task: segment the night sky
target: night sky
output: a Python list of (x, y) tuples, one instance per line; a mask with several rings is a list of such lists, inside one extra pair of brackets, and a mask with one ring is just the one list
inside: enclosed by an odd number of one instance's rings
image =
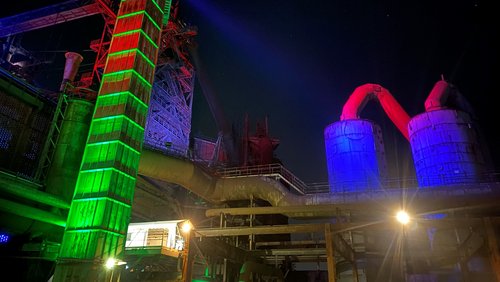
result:
[[(484, 134), (493, 160), (500, 162), (500, 137), (495, 136), (498, 127), (497, 107), (497, 70), (500, 66), (498, 40), (500, 36), (498, 11), (491, 4), (478, 1), (333, 1), (258, 0), (250, 1), (180, 0), (179, 18), (198, 28), (197, 42), (199, 54), (215, 94), (228, 122), (241, 126), (245, 113), (249, 116), (252, 132), (257, 121), (262, 121), (267, 115), (271, 136), (280, 140), (276, 155), (286, 167), (307, 183), (327, 181), (327, 176), (323, 132), (326, 126), (339, 120), (343, 105), (356, 87), (366, 83), (377, 83), (388, 89), (411, 117), (424, 112), (424, 102), (435, 83), (442, 77), (456, 86), (474, 109), (480, 128)], [(41, 85), (49, 74), (61, 75), (64, 50), (79, 52), (86, 57), (93, 58), (88, 46), (89, 40), (99, 38), (101, 21), (97, 16), (24, 34), (25, 47), (37, 48), (49, 58), (54, 58), (56, 67), (50, 65), (38, 79)], [(372, 100), (361, 113), (361, 117), (373, 120), (382, 127), (390, 169), (402, 176), (411, 175), (412, 163), (409, 144), (387, 117), (378, 103)], [(215, 138), (217, 130), (200, 85), (196, 84), (192, 128), (193, 134)], [(55, 1), (24, 1), (22, 6), (3, 9), (0, 17)], [(83, 68), (91, 66), (92, 60), (83, 61)]]
[[(441, 77), (456, 85), (475, 110), (480, 124), (484, 128), (493, 154), (499, 156), (499, 149), (494, 147), (500, 139), (494, 136), (497, 126), (496, 106), (492, 99), (497, 95), (495, 70), (499, 68), (499, 46), (493, 42), (500, 36), (497, 13), (479, 1), (265, 1), (202, 1), (182, 1), (181, 12), (186, 21), (198, 27), (199, 52), (228, 119), (240, 122), (246, 112), (254, 122), (268, 115), (271, 135), (281, 141), (276, 153), (285, 166), (306, 182), (325, 182), (327, 178), (323, 131), (326, 126), (339, 120), (343, 105), (356, 87), (366, 83), (377, 83), (388, 89), (411, 117), (424, 112), (424, 102), (434, 85)], [(370, 101), (360, 116), (374, 120), (382, 127), (389, 166), (401, 176), (407, 176), (412, 169), (409, 144), (387, 117), (377, 101)], [(203, 103), (203, 95), (196, 95), (193, 115), (193, 132), (209, 134), (212, 122), (205, 117), (209, 115)]]

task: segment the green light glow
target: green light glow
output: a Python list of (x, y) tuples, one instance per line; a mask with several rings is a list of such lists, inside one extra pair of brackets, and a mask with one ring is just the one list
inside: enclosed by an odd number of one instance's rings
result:
[[(97, 130), (93, 130), (91, 134), (89, 139), (89, 143), (104, 143), (109, 141), (112, 137), (113, 141), (120, 141), (126, 144), (136, 151), (141, 151), (141, 139), (144, 135), (144, 130), (133, 130), (138, 128), (136, 127), (126, 127), (111, 132), (107, 132), (103, 129), (97, 125), (94, 127)], [(99, 133), (99, 131), (103, 132), (105, 133)]]
[[(132, 24), (127, 26), (127, 22), (121, 22), (120, 33), (113, 34), (109, 49), (111, 53), (106, 60), (105, 73), (102, 78), (96, 105), (68, 217), (66, 228), (53, 281), (66, 281), (73, 280), (97, 281), (99, 276), (96, 271), (82, 271), (76, 260), (82, 260), (81, 263), (96, 263), (110, 257), (117, 258), (123, 255), (127, 230), (131, 214), (131, 204), (133, 200), (137, 174), (144, 135), (144, 128), (152, 87), (161, 31), (158, 25), (164, 17), (163, 12), (159, 5), (165, 4), (165, 0), (128, 0), (120, 2), (117, 22), (124, 18), (142, 14), (147, 16), (129, 20)], [(151, 5), (152, 3), (161, 13), (157, 13)], [(124, 11), (135, 11), (125, 15)], [(145, 29), (135, 29), (138, 25)], [(171, 0), (165, 5), (170, 7)], [(155, 43), (152, 38), (159, 39)]]
[(149, 104), (149, 94), (152, 89), (138, 79), (140, 78), (136, 76), (131, 72), (130, 73), (126, 73), (116, 76), (112, 76), (104, 77), (100, 89), (100, 96), (106, 96), (113, 93), (128, 92), (135, 96), (145, 104)]
[(90, 197), (114, 195), (118, 198), (125, 199), (127, 204), (132, 202), (131, 194), (135, 184), (135, 177), (132, 176), (115, 168), (106, 168), (102, 169), (94, 169), (82, 171), (80, 180), (77, 184), (79, 188), (79, 192), (75, 194), (74, 199), (81, 199), (84, 197)]
[(170, 12), (169, 14), (169, 12), (171, 7), (171, 5), (170, 1), (166, 1), (165, 5), (164, 6), (164, 15), (162, 24), (165, 25), (167, 25), (169, 17)]
[(141, 75), (135, 70), (133, 69), (128, 69), (130, 70), (125, 70), (109, 73), (107, 73), (102, 76), (103, 78), (111, 76), (115, 76), (123, 74), (130, 73), (134, 74), (144, 83), (149, 87), (152, 87), (152, 84), (149, 82)]
[(136, 52), (140, 55), (141, 55), (143, 59), (149, 63), (154, 69), (155, 65), (143, 52), (142, 53), (139, 49), (135, 48), (133, 49), (125, 50), (112, 53), (108, 54), (108, 58), (112, 56), (114, 56), (128, 54), (135, 52)]
[(121, 19), (134, 16), (147, 13), (146, 11), (142, 10), (143, 11), (130, 12), (132, 13), (124, 14), (122, 15), (117, 17), (117, 19)]
[(145, 107), (146, 108), (148, 108), (148, 105), (146, 104), (136, 96), (134, 95), (129, 91), (122, 91), (124, 92), (120, 92), (105, 94), (102, 95), (98, 98), (110, 96), (115, 96), (126, 95), (130, 98), (131, 98), (135, 99), (137, 103), (139, 103)]
[(148, 17), (148, 18), (159, 31), (161, 31), (161, 29), (159, 25), (155, 22), (147, 12), (145, 12), (146, 17)]
[[(114, 104), (112, 103), (120, 98), (118, 97), (111, 97), (111, 99), (98, 99), (96, 109), (94, 115), (94, 119), (98, 120), (102, 131), (107, 129), (115, 131), (119, 129), (123, 126), (123, 119), (127, 119), (136, 123), (142, 128), (144, 127), (146, 120), (147, 108), (143, 107), (141, 103), (138, 103), (134, 100), (130, 99), (123, 103), (119, 101)], [(93, 134), (97, 133), (92, 127), (91, 134)], [(109, 121), (113, 117), (118, 117), (113, 121)], [(103, 127), (105, 123), (110, 127)]]
[(127, 174), (113, 167), (107, 167), (109, 168), (93, 169), (87, 170), (83, 170), (82, 169), (81, 174), (88, 173), (101, 172), (112, 171), (120, 174), (131, 179), (131, 180), (135, 180), (135, 178), (134, 177)]
[[(114, 73), (122, 71), (130, 70), (131, 67), (136, 66), (141, 70), (141, 75), (145, 81), (150, 81), (154, 79), (152, 77), (155, 66), (151, 62), (146, 56), (139, 56), (137, 52), (132, 52), (122, 53), (122, 51), (129, 51), (128, 48), (127, 50), (117, 51), (111, 54), (114, 54), (108, 57), (108, 67), (107, 65), (103, 73), (107, 74)], [(122, 54), (113, 55), (120, 52)]]
[(97, 122), (99, 121), (103, 121), (107, 120), (118, 119), (122, 118), (127, 120), (132, 124), (136, 126), (142, 130), (144, 130), (144, 127), (140, 125), (131, 119), (127, 116), (122, 114), (122, 115), (109, 116), (109, 117), (96, 118), (93, 120)]
[(114, 166), (121, 170), (126, 171), (136, 171), (140, 155), (135, 153), (120, 143), (113, 143), (102, 144), (99, 146), (87, 146), (86, 149), (83, 161), (82, 169), (93, 168), (102, 168), (108, 166)]
[(141, 34), (156, 48), (158, 48), (158, 44), (153, 41), (150, 36), (149, 36), (141, 29), (134, 29), (136, 30), (132, 30), (120, 33), (115, 35), (115, 37), (120, 37), (136, 33), (140, 33)]
[(126, 229), (128, 224), (128, 220), (123, 218), (124, 215), (129, 215), (131, 209), (125, 205), (116, 203), (100, 197), (98, 200), (90, 201), (78, 201), (74, 203), (74, 209), (81, 215), (77, 216), (70, 215), (66, 228), (68, 230), (81, 230), (81, 232), (91, 232), (94, 230), (110, 231), (117, 234), (122, 235), (126, 234)]
[(64, 216), (33, 207), (26, 205), (21, 204), (8, 200), (0, 199), (0, 211), (18, 215), (29, 218), (39, 221), (49, 223), (57, 226), (64, 227), (66, 226), (66, 221)]
[(126, 144), (121, 140), (113, 140), (109, 141), (104, 141), (93, 143), (91, 143), (87, 145), (88, 147), (95, 146), (100, 146), (109, 144), (120, 143), (120, 145), (121, 145), (132, 151), (138, 155), (140, 155), (140, 152), (136, 150), (130, 146)]
[[(115, 92), (118, 93), (123, 93), (120, 95), (113, 95), (107, 94), (97, 97), (97, 107), (114, 106), (125, 104), (132, 107), (138, 107), (138, 110), (144, 114), (146, 113), (148, 107), (146, 103), (145, 103), (136, 96), (129, 91), (126, 91), (130, 94), (123, 92)], [(95, 115), (94, 115), (94, 117), (100, 117)], [(110, 113), (109, 115), (114, 115)], [(115, 93), (110, 93), (113, 94)]]
[[(163, 17), (164, 12), (156, 2), (157, 1), (152, 1), (153, 4), (157, 7)], [(172, 1), (165, 1), (170, 3)]]
[[(73, 248), (60, 248), (60, 257), (70, 257), (74, 259), (90, 260), (95, 259), (94, 254), (100, 252), (113, 254), (113, 256), (124, 251), (120, 246), (125, 243), (126, 234), (120, 234), (118, 233), (100, 229), (89, 229), (78, 232), (68, 229), (66, 232), (61, 246), (63, 246), (69, 242), (90, 242), (87, 244), (78, 244)], [(82, 275), (80, 272), (78, 275)]]
[(125, 18), (142, 14), (146, 15), (146, 16), (153, 24), (157, 29), (161, 31), (161, 29), (158, 25), (152, 18), (145, 10), (141, 11), (138, 11), (127, 14), (122, 15), (117, 17), (117, 19), (121, 19)]
[(110, 235), (123, 235), (112, 231), (99, 229), (86, 229), (84, 230), (69, 230), (66, 232), (71, 233), (82, 233), (93, 232), (97, 232), (106, 233)]
[(93, 201), (97, 201), (106, 200), (114, 203), (120, 205), (122, 205), (128, 208), (131, 208), (131, 205), (129, 204), (124, 203), (109, 197), (93, 197), (95, 198), (90, 198), (74, 199), (74, 201), (80, 202)]

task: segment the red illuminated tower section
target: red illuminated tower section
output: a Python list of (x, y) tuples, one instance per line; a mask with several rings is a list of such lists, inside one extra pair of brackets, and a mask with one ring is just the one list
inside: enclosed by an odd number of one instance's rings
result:
[(119, 278), (110, 271), (106, 272), (103, 265), (110, 258), (119, 259), (123, 254), (133, 198), (137, 172), (144, 136), (144, 129), (153, 80), (165, 11), (168, 16), (171, 1), (159, 0), (122, 0), (120, 6), (104, 71), (93, 117), (61, 247), (53, 281), (115, 281)]

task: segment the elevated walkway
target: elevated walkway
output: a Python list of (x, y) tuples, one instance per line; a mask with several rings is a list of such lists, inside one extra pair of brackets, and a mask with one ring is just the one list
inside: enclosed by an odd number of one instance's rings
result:
[(269, 165), (264, 165), (241, 167), (227, 168), (217, 169), (213, 174), (222, 178), (237, 178), (257, 176), (261, 176), (270, 177), (284, 182), (301, 195), (305, 195), (308, 189), (307, 185), (286, 168), (279, 164), (267, 164)]
[(22, 33), (78, 19), (100, 13), (101, 11), (97, 3), (84, 4), (84, 1), (78, 0), (71, 0), (48, 6), (38, 9), (18, 14), (0, 19), (0, 38)]

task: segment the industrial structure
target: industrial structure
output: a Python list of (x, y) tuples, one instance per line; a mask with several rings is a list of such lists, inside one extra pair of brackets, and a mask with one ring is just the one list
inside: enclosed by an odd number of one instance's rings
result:
[[(500, 281), (499, 216), (500, 185), (486, 160), (483, 140), (468, 105), (456, 87), (442, 79), (437, 82), (424, 103), (426, 111), (413, 117), (408, 115), (388, 90), (376, 83), (358, 86), (344, 105), (340, 120), (326, 126), (324, 133), (329, 184), (321, 189), (304, 183), (282, 165), (274, 152), (281, 141), (270, 136), (267, 118), (252, 131), (247, 118), (240, 133), (231, 131), (210, 89), (203, 89), (218, 123), (219, 137), (209, 140), (191, 135), (191, 117), (195, 78), (206, 88), (208, 84), (193, 46), (197, 31), (177, 17), (177, 3), (163, 0), (69, 0), (55, 5), (0, 19), (1, 56), (0, 61), (0, 253), (4, 275), (22, 281), (427, 281)], [(55, 92), (31, 84), (29, 68), (40, 62), (16, 41), (16, 36), (28, 31), (83, 18), (88, 16), (103, 16), (102, 37), (89, 43), (96, 56), (91, 72), (82, 73), (78, 70), (85, 57), (75, 52), (66, 52), (61, 84)], [(394, 179), (389, 173), (383, 134), (376, 122), (361, 117), (362, 110), (372, 100), (378, 101), (392, 122), (408, 141), (414, 162), (416, 179)], [(396, 211), (406, 211), (400, 224), (396, 220)]]

